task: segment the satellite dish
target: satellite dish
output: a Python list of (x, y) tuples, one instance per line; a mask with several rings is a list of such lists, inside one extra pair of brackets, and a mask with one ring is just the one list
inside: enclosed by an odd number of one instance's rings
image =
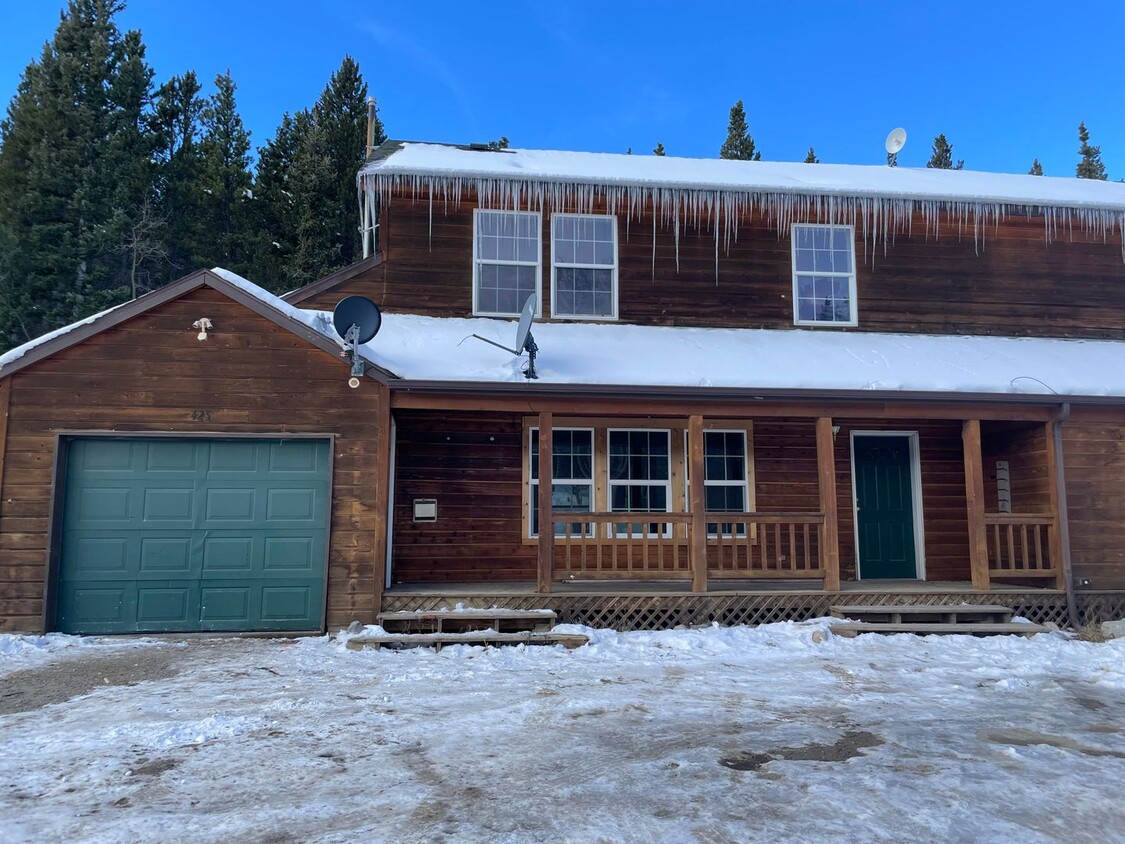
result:
[(534, 318), (535, 310), (535, 301), (536, 297), (533, 293), (527, 299), (522, 309), (517, 330), (515, 347), (518, 354), (523, 352), (530, 336), (530, 329)]
[(342, 355), (350, 358), (352, 365), (349, 385), (354, 388), (359, 386), (358, 379), (365, 374), (364, 362), (359, 353), (359, 346), (371, 340), (378, 332), (381, 326), (381, 313), (377, 305), (369, 299), (359, 296), (347, 296), (339, 302), (333, 312), (333, 327), (348, 347)]
[(518, 356), (527, 350), (528, 356), (528, 367), (523, 371), (527, 380), (538, 379), (535, 369), (535, 362), (538, 351), (530, 330), (534, 319), (536, 304), (536, 294), (531, 294), (525, 302), (521, 312), (516, 335), (516, 348), (512, 349), (475, 333), (471, 336)]
[(906, 129), (900, 128), (896, 128), (890, 132), (885, 141), (885, 146), (886, 152), (890, 155), (896, 154), (904, 147), (907, 137)]
[(375, 303), (363, 296), (348, 296), (341, 300), (334, 309), (333, 324), (338, 336), (350, 342), (348, 332), (355, 326), (359, 345), (368, 342), (377, 334), (381, 326), (381, 312)]

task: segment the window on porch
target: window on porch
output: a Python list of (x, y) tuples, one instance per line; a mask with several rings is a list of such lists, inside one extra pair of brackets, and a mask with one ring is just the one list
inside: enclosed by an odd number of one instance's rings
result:
[[(552, 509), (556, 511), (590, 512), (594, 501), (593, 488), (593, 429), (563, 428), (554, 428), (552, 435)], [(530, 525), (530, 536), (537, 537), (539, 530), (538, 496), (539, 490), (539, 430), (533, 427), (530, 432), (530, 477), (528, 505), (528, 517)], [(572, 533), (579, 534), (583, 531), (583, 525), (579, 523), (571, 526)], [(560, 524), (555, 527), (556, 537), (564, 534), (564, 526)]]

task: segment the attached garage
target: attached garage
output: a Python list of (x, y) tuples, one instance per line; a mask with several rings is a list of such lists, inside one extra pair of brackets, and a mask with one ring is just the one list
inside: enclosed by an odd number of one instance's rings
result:
[(103, 436), (66, 439), (61, 504), (55, 628), (64, 632), (87, 634), (184, 631), (306, 631), (323, 629), (330, 490), (330, 443), (327, 439), (187, 438), (142, 438)]

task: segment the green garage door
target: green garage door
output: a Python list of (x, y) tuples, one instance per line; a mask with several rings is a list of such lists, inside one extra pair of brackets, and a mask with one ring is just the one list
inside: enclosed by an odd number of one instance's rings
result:
[(329, 490), (329, 445), (327, 440), (237, 440), (85, 438), (70, 440), (66, 463), (55, 627), (63, 632), (88, 633), (320, 630), (323, 624)]

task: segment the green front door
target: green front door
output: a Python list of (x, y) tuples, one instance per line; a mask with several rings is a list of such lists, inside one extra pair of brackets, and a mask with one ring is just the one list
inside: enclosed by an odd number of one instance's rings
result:
[(55, 624), (59, 631), (85, 634), (189, 631), (322, 630), (327, 549), (330, 450), (327, 440), (77, 438), (70, 441), (66, 456)]
[(917, 572), (910, 448), (910, 437), (902, 435), (876, 436), (855, 435), (853, 445), (860, 575), (863, 579), (916, 578)]

